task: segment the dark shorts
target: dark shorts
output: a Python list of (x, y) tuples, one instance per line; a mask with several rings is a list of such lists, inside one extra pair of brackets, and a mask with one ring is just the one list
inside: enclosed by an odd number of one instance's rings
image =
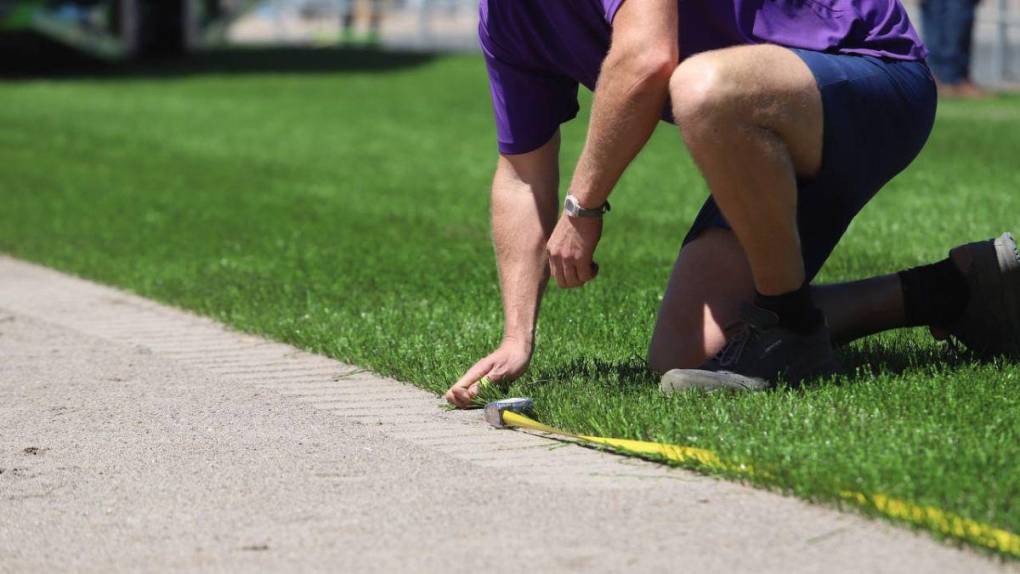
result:
[[(933, 125), (937, 101), (935, 83), (925, 62), (895, 61), (866, 56), (841, 55), (794, 49), (795, 53), (808, 65), (816, 79), (821, 95), (824, 114), (822, 165), (817, 176), (798, 184), (798, 222), (806, 271), (809, 280), (814, 278), (856, 215), (885, 184), (910, 164), (924, 146)], [(686, 244), (707, 228), (730, 228), (711, 197), (702, 208), (685, 240)]]

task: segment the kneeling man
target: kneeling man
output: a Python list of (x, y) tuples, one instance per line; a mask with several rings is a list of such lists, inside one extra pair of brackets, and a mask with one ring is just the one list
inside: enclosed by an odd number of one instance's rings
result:
[[(466, 408), (477, 394), (479, 379), (512, 380), (529, 366), (540, 299), (550, 274), (562, 288), (581, 287), (598, 273), (593, 258), (614, 186), (662, 118), (675, 122), (711, 193), (686, 238), (666, 289), (648, 354), (651, 368), (663, 374), (662, 389), (761, 389), (782, 380), (793, 383), (834, 369), (833, 346), (886, 329), (927, 324), (936, 337), (954, 336), (979, 354), (1020, 352), (1020, 262), (1012, 236), (959, 246), (942, 262), (847, 284), (814, 287), (811, 282), (855, 216), (883, 186), (912, 162), (928, 139), (936, 109), (936, 87), (925, 61), (925, 51), (899, 0), (481, 0), (479, 34), (489, 73), (500, 151), (492, 192), (493, 223), (505, 316), (504, 338), (499, 348), (476, 363), (446, 394), (451, 403)], [(580, 83), (595, 91), (588, 136), (558, 220), (559, 125), (575, 117)]]

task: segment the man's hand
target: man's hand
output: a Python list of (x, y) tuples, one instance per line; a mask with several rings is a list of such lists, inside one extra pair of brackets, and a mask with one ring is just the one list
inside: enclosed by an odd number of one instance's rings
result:
[(517, 379), (526, 371), (530, 363), (532, 348), (530, 344), (508, 339), (503, 342), (497, 350), (480, 360), (465, 373), (448, 391), (445, 395), (446, 400), (451, 404), (459, 408), (468, 408), (473, 406), (473, 402), (479, 391), (479, 382), (484, 376), (492, 382), (507, 382)]
[(485, 376), (491, 381), (510, 381), (522, 375), (529, 365), (534, 348), (534, 335), (540, 301), (548, 280), (546, 250), (548, 234), (555, 225), (558, 203), (559, 171), (558, 167), (560, 137), (557, 131), (545, 145), (532, 152), (500, 157), (492, 187), (492, 206), (493, 236), (497, 256), (504, 313), (503, 341), (498, 349), (475, 364), (444, 395), (450, 403), (461, 408), (471, 407), (479, 392), (479, 381)]
[(560, 288), (580, 287), (594, 278), (597, 273), (597, 266), (593, 260), (594, 252), (601, 237), (603, 221), (599, 218), (590, 218), (572, 217), (563, 213), (547, 244), (550, 271)]

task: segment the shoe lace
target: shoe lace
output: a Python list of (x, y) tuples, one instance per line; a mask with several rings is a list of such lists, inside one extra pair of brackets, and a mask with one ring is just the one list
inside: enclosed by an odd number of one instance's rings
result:
[(718, 365), (722, 367), (726, 367), (731, 366), (739, 362), (746, 347), (759, 336), (760, 332), (756, 326), (747, 322), (741, 321), (731, 325), (724, 330), (727, 342), (725, 346), (715, 355), (715, 360)]

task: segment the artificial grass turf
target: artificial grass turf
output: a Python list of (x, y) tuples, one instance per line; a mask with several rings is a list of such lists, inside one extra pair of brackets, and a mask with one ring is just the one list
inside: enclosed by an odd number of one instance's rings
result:
[[(219, 318), (233, 325), (379, 371), (439, 392), (497, 343), (502, 327), (493, 256), (488, 236), (488, 187), (496, 154), (483, 62), (470, 56), (428, 59), (336, 54), (291, 74), (285, 58), (246, 60), (244, 54), (202, 56), (188, 65), (0, 83), (0, 250)], [(832, 500), (841, 488), (888, 494), (1020, 533), (1020, 365), (1001, 361), (983, 364), (946, 352), (921, 331), (888, 334), (853, 346), (842, 354), (848, 368), (840, 378), (805, 388), (746, 395), (661, 397), (641, 365), (660, 296), (681, 239), (707, 192), (671, 126), (663, 126), (620, 184), (599, 250), (600, 278), (582, 290), (548, 290), (532, 370), (507, 393), (535, 397), (541, 420), (573, 431), (693, 445), (772, 470), (770, 484), (811, 499)], [(933, 138), (920, 158), (865, 209), (822, 272), (821, 281), (855, 279), (941, 258), (955, 244), (1020, 229), (1020, 169), (1014, 159), (1020, 144), (1020, 99), (1006, 97), (987, 102), (943, 104)], [(586, 115), (564, 128), (565, 180), (581, 147)]]

